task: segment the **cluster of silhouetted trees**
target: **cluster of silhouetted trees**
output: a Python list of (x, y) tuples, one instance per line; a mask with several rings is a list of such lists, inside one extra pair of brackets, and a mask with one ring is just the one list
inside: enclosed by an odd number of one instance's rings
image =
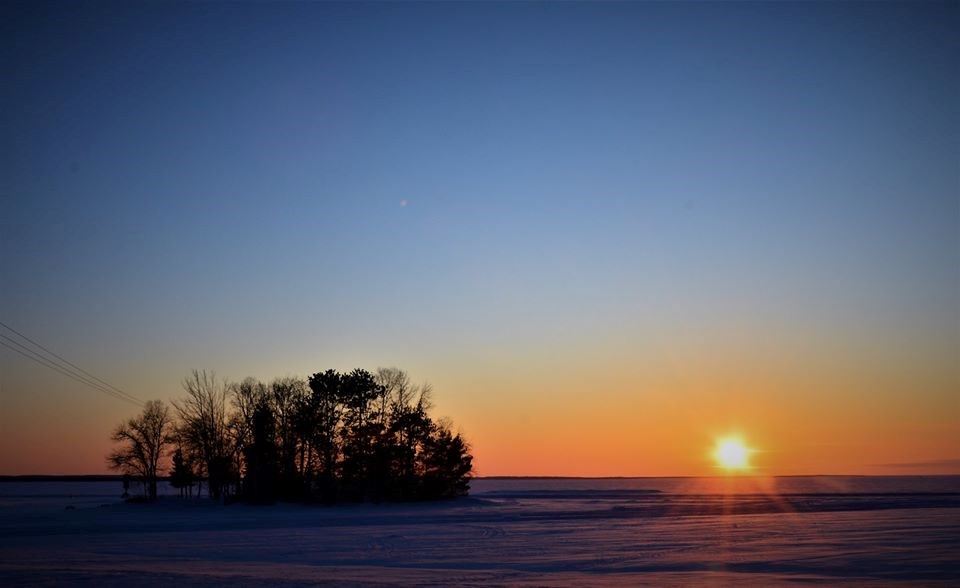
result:
[(182, 383), (187, 396), (173, 403), (173, 411), (160, 401), (149, 401), (141, 414), (119, 425), (111, 438), (120, 445), (107, 459), (110, 466), (143, 482), (149, 499), (157, 498), (157, 476), (170, 456), (169, 484), (192, 495), (195, 484), (199, 496), (204, 482), (210, 498), (225, 500), (236, 497), (260, 504), (279, 500), (336, 502), (341, 501), (429, 500), (459, 496), (468, 493), (473, 461), (467, 443), (445, 422), (430, 418), (430, 386), (413, 384), (404, 370), (383, 367), (374, 373), (359, 369), (345, 374), (330, 370), (313, 374), (309, 379), (279, 378), (267, 384), (251, 378), (235, 384), (216, 379), (215, 374), (196, 370)]

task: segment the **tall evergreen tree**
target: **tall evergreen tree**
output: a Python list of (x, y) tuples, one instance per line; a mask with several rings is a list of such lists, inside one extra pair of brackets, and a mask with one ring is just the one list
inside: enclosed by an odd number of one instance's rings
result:
[(423, 453), (422, 499), (451, 498), (466, 495), (469, 490), (469, 482), (472, 469), (472, 458), (467, 445), (459, 434), (453, 434), (447, 426), (435, 425), (426, 441)]
[(326, 503), (337, 500), (338, 491), (339, 463), (341, 448), (344, 409), (342, 386), (343, 376), (333, 369), (313, 374), (307, 382), (311, 392), (299, 411), (298, 426), (301, 436), (310, 446), (317, 457), (318, 469), (315, 496)]
[(278, 491), (279, 454), (276, 442), (276, 433), (275, 416), (272, 408), (268, 402), (262, 400), (254, 409), (252, 421), (252, 442), (245, 448), (246, 466), (246, 475), (244, 481), (244, 493), (248, 500), (255, 503), (262, 504), (272, 503), (276, 500)]
[(170, 475), (170, 485), (180, 490), (180, 495), (182, 498), (186, 494), (192, 495), (192, 488), (195, 482), (192, 468), (185, 458), (182, 449), (178, 447), (175, 452), (172, 459), (172, 469)]

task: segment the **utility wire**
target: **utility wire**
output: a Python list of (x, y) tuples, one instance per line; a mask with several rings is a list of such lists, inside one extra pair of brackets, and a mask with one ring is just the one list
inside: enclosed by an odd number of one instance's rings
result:
[(86, 384), (100, 388), (105, 390), (109, 390), (93, 381), (86, 378), (79, 374), (72, 371), (60, 364), (26, 346), (12, 338), (0, 333), (0, 338), (7, 340), (7, 348), (11, 344), (15, 346), (32, 358), (40, 362), (49, 367), (53, 367), (70, 373), (71, 376), (83, 380)]
[(120, 394), (142, 403), (138, 398), (116, 387), (86, 371), (28, 337), (22, 333), (0, 321), (0, 325), (19, 336), (33, 345), (49, 354), (88, 377), (113, 390)]
[(137, 400), (119, 394), (114, 391), (70, 370), (15, 340), (0, 333), (0, 338), (4, 339), (9, 342), (3, 345), (11, 349), (10, 342), (21, 350), (13, 349), (22, 355), (26, 355), (31, 359), (45, 366), (70, 376), (70, 377), (116, 398), (130, 401)]
[(40, 349), (51, 355), (80, 373), (104, 386), (108, 387), (117, 393), (141, 404), (144, 404), (140, 399), (120, 389), (88, 372), (23, 334), (2, 322), (0, 322), (0, 325), (24, 339)]
[(0, 341), (2, 345), (44, 366), (59, 372), (90, 387), (110, 395), (116, 398), (142, 406), (144, 402), (136, 397), (91, 374), (78, 366), (4, 323), (0, 322), (0, 326), (2, 326), (63, 363), (59, 363), (23, 345), (15, 340), (0, 333), (0, 336), (20, 348), (20, 350)]
[(55, 365), (49, 363), (44, 360), (40, 359), (2, 341), (0, 341), (0, 345), (9, 349), (43, 366), (58, 372), (68, 377), (104, 393), (109, 394), (114, 398), (135, 404), (140, 406), (140, 403), (122, 396), (117, 395), (106, 389), (98, 387)]

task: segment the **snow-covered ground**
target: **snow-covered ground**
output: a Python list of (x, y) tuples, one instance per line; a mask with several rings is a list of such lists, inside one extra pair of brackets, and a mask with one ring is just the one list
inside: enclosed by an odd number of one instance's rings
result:
[(116, 502), (116, 484), (0, 483), (0, 586), (57, 584), (145, 586), (209, 584), (252, 585), (577, 585), (757, 585), (817, 581), (832, 584), (847, 582), (884, 586), (897, 582), (960, 586), (960, 478), (948, 478), (801, 478), (766, 480), (477, 480), (472, 497), (446, 503), (323, 507), (284, 505), (265, 507), (186, 502), (168, 496), (152, 506)]

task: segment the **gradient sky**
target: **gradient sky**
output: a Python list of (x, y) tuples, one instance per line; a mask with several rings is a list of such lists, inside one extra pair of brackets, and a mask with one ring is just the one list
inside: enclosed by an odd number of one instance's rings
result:
[[(960, 4), (912, 3), (200, 4), (0, 4), (0, 320), (136, 397), (172, 399), (190, 368), (207, 368), (232, 379), (302, 375), (328, 368), (399, 366), (436, 387), (436, 413), (451, 417), (473, 444), (480, 475), (701, 475), (715, 472), (707, 454), (716, 436), (738, 431), (753, 448), (759, 473), (960, 473)], [(0, 348), (0, 473), (103, 473), (111, 427), (137, 410)]]

